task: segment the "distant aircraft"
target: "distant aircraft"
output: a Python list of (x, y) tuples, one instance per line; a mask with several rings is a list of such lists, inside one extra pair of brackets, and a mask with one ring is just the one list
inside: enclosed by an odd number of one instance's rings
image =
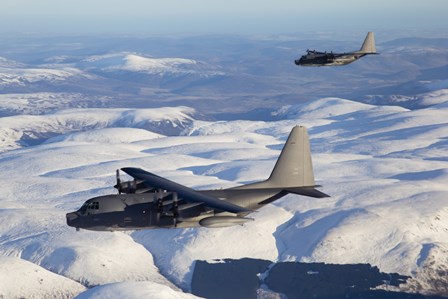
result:
[(86, 201), (79, 210), (66, 215), (67, 224), (75, 228), (102, 231), (127, 230), (161, 228), (181, 228), (201, 226), (211, 228), (241, 225), (254, 219), (245, 217), (255, 210), (290, 193), (319, 198), (329, 196), (317, 190), (315, 184), (308, 136), (306, 128), (301, 126), (296, 126), (292, 130), (269, 178), (263, 181), (226, 189), (216, 190), (203, 190), (197, 191), (141, 169), (128, 167), (120, 169), (132, 177), (133, 181), (121, 182), (117, 169), (117, 183), (114, 187), (118, 189), (119, 194), (95, 197)]
[(369, 31), (360, 50), (346, 53), (320, 52), (313, 50), (307, 50), (307, 54), (302, 56), (300, 59), (295, 60), (295, 64), (301, 66), (334, 66), (345, 65), (351, 63), (356, 60), (366, 55), (373, 54), (377, 54), (375, 46), (374, 33)]

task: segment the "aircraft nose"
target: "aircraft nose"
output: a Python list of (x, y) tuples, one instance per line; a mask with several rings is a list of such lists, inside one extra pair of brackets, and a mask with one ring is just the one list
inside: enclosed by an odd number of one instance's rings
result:
[(79, 215), (75, 212), (71, 212), (66, 214), (67, 225), (72, 227), (76, 227), (77, 221), (79, 217)]
[(295, 62), (296, 65), (300, 65), (301, 60), (300, 59), (296, 59)]

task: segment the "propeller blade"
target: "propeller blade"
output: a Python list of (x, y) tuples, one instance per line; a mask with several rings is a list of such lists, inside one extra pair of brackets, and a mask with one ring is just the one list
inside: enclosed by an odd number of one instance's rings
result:
[(173, 192), (172, 196), (173, 198), (173, 205), (172, 209), (173, 213), (173, 223), (174, 227), (177, 227), (177, 222), (179, 214), (178, 207), (178, 196), (177, 192)]
[(157, 222), (161, 221), (160, 220), (161, 215), (163, 211), (163, 197), (162, 190), (159, 189), (154, 192), (154, 199), (156, 200), (157, 208)]
[(123, 193), (122, 192), (122, 189), (120, 176), (119, 169), (117, 169), (116, 172), (116, 182), (117, 182), (115, 186), (113, 187), (117, 188), (119, 194)]
[(137, 182), (135, 178), (132, 182), (132, 188), (130, 193), (136, 193), (137, 187)]

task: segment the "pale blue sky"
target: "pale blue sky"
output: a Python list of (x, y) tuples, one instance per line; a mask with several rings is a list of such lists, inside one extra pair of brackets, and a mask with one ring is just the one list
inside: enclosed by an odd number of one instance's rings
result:
[(95, 33), (99, 32), (120, 33), (236, 33), (250, 34), (271, 33), (285, 33), (314, 30), (346, 30), (350, 29), (361, 30), (407, 29), (448, 29), (448, 0), (375, 0), (371, 1), (353, 0), (320, 0), (315, 1), (281, 0), (270, 1), (256, 0), (162, 0), (158, 1), (144, 0), (0, 0), (0, 32), (16, 32)]

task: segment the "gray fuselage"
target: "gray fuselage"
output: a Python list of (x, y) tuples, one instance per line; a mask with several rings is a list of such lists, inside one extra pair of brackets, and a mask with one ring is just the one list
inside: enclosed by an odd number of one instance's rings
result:
[[(157, 204), (154, 193), (128, 194), (121, 194), (100, 196), (88, 200), (84, 204), (78, 211), (67, 214), (67, 224), (73, 227), (101, 231), (108, 230), (112, 231), (117, 230), (128, 230), (152, 228), (173, 228), (173, 201), (169, 199), (173, 194), (170, 192), (164, 192), (164, 205), (159, 216), (160, 209)], [(251, 210), (255, 210), (272, 201), (286, 195), (281, 189), (255, 189), (249, 190), (225, 189), (223, 190), (211, 190), (197, 191), (207, 195), (236, 204), (240, 206)], [(209, 208), (199, 203), (188, 203), (179, 199), (178, 206), (178, 214), (176, 227), (194, 227), (201, 226), (200, 221), (206, 218), (216, 216), (235, 215), (230, 213)], [(219, 222), (220, 226), (234, 226), (236, 222), (224, 217), (214, 217), (211, 221)], [(242, 222), (237, 224), (243, 224), (247, 218), (235, 218)]]
[(357, 51), (342, 53), (324, 52), (320, 52), (313, 50), (308, 50), (306, 55), (301, 56), (301, 58), (295, 60), (295, 64), (299, 66), (337, 66), (346, 65), (351, 63), (366, 55), (377, 54), (375, 45), (374, 32), (368, 32), (360, 49)]
[(299, 59), (295, 60), (295, 65), (306, 66), (336, 66), (347, 65), (368, 54), (364, 53), (351, 52), (349, 53), (332, 53), (310, 51), (305, 55), (304, 55)]

